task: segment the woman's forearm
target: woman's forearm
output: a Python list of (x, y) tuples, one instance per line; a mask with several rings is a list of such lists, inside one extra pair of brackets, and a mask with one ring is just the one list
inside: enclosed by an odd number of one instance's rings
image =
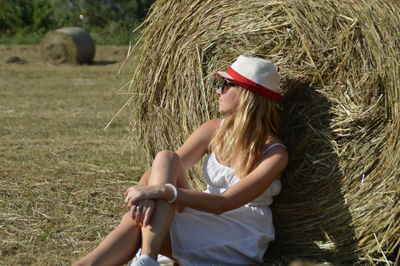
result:
[(222, 194), (216, 194), (201, 192), (193, 190), (188, 189), (178, 188), (178, 193), (176, 201), (179, 204), (190, 208), (212, 213), (219, 214), (232, 209), (229, 205), (226, 197)]
[[(176, 201), (179, 205), (195, 209), (212, 213), (219, 214), (234, 208), (229, 203), (226, 197), (222, 194), (216, 194), (201, 192), (189, 189), (177, 188), (178, 193)], [(154, 194), (159, 195), (154, 198), (160, 198), (164, 199), (169, 200), (173, 197), (173, 192), (168, 188), (162, 185), (158, 186), (153, 186), (153, 189), (155, 189)], [(140, 185), (147, 185), (149, 178), (151, 174), (151, 168), (148, 168), (142, 176), (139, 182)]]

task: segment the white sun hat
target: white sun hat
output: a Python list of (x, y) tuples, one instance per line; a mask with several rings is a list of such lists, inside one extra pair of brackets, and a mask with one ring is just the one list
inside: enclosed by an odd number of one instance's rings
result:
[(231, 82), (239, 85), (251, 91), (260, 95), (276, 101), (282, 100), (283, 96), (278, 93), (280, 86), (280, 75), (277, 71), (276, 67), (269, 61), (264, 59), (240, 55), (230, 68), (227, 69), (226, 72), (220, 71), (216, 72), (217, 75)]

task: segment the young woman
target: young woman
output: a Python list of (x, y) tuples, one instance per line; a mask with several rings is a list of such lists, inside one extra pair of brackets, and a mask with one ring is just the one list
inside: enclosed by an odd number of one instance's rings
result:
[[(219, 97), (219, 110), (226, 118), (207, 121), (196, 130), (177, 151), (162, 151), (157, 154), (151, 168), (146, 171), (138, 185), (127, 188), (125, 203), (132, 209), (124, 215), (120, 224), (97, 248), (75, 264), (78, 265), (118, 265), (128, 262), (141, 247), (141, 256), (130, 265), (159, 265), (156, 261), (158, 253), (166, 255), (182, 265), (247, 265), (261, 262), (269, 242), (274, 239), (274, 230), (270, 206), (273, 197), (280, 192), (281, 186), (279, 178), (287, 163), (288, 157), (286, 149), (279, 137), (279, 116), (274, 103), (283, 97), (278, 93), (280, 76), (273, 64), (266, 60), (241, 55), (226, 72), (216, 72), (226, 81), (216, 92)], [(201, 159), (203, 155), (207, 155), (203, 169), (207, 190), (203, 192), (192, 190), (185, 172)]]

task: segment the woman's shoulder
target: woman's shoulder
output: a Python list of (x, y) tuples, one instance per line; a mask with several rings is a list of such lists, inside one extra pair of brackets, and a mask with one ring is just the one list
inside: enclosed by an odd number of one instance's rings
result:
[(194, 131), (193, 135), (197, 137), (199, 137), (205, 140), (210, 141), (213, 135), (218, 128), (221, 122), (221, 119), (213, 119), (205, 122)]
[(285, 150), (287, 149), (281, 138), (277, 137), (279, 136), (272, 135), (270, 136), (269, 136), (264, 145), (264, 153), (265, 153), (275, 147), (280, 147), (280, 148)]
[(262, 160), (266, 159), (272, 156), (276, 158), (279, 158), (279, 161), (285, 168), (288, 162), (289, 154), (287, 148), (284, 143), (280, 138), (276, 136), (272, 136), (266, 141), (262, 155)]
[(202, 124), (200, 127), (208, 130), (212, 130), (213, 132), (220, 127), (222, 120), (223, 119), (213, 119), (209, 120)]

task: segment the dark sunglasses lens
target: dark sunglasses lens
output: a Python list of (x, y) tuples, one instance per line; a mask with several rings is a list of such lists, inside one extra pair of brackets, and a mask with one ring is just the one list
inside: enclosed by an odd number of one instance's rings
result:
[(224, 94), (227, 92), (228, 88), (227, 86), (222, 86), (220, 87), (221, 89), (221, 93)]
[(236, 84), (228, 81), (222, 78), (215, 80), (215, 86), (216, 88), (220, 88), (222, 93), (224, 94), (225, 93), (229, 90), (230, 87), (235, 86), (236, 86)]
[(220, 88), (224, 86), (225, 86), (225, 82), (226, 82), (224, 79), (220, 78), (215, 81), (215, 86), (216, 88)]

